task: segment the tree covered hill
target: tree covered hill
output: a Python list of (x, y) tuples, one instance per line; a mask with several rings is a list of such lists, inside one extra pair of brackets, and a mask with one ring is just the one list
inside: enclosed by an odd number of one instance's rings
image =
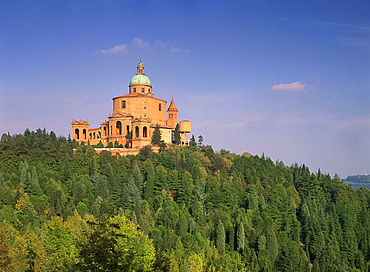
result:
[(356, 175), (354, 176), (348, 176), (344, 181), (345, 183), (350, 185), (356, 190), (362, 187), (363, 188), (365, 188), (370, 189), (370, 175)]
[(303, 165), (288, 166), (264, 156), (260, 157), (247, 154), (237, 155), (224, 150), (215, 153), (211, 146), (197, 146), (181, 147), (174, 145), (156, 154), (145, 148), (136, 156), (119, 157), (106, 152), (97, 154), (91, 146), (80, 146), (75, 142), (40, 129), (34, 132), (27, 131), (22, 135), (2, 135), (0, 143), (0, 271), (369, 271), (370, 259), (370, 194), (368, 189), (354, 190), (337, 177), (333, 178), (320, 172), (313, 173)]

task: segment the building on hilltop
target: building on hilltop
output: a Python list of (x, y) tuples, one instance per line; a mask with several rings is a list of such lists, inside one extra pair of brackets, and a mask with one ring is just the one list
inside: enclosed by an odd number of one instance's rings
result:
[[(89, 141), (91, 145), (97, 145), (100, 141), (106, 147), (109, 143), (113, 143), (117, 142), (126, 148), (126, 154), (133, 154), (139, 151), (143, 147), (151, 144), (152, 133), (157, 125), (160, 127), (162, 139), (165, 143), (169, 144), (173, 142), (174, 135), (174, 131), (178, 123), (178, 110), (172, 97), (171, 103), (168, 108), (165, 100), (155, 97), (153, 91), (150, 79), (144, 74), (144, 67), (141, 60), (137, 67), (137, 73), (132, 78), (129, 85), (129, 93), (124, 95), (118, 96), (113, 98), (113, 112), (108, 116), (108, 120), (102, 121), (99, 128), (89, 128), (89, 122), (86, 120), (72, 120), (72, 138), (80, 143)], [(182, 121), (179, 123), (181, 140), (181, 145), (188, 145), (190, 140), (191, 125), (191, 121)], [(125, 153), (123, 150), (118, 153)]]

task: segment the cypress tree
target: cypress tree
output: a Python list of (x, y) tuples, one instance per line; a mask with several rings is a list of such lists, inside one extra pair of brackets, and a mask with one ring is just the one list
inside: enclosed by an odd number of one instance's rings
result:
[(115, 175), (112, 167), (110, 163), (108, 163), (106, 167), (106, 172), (105, 174), (107, 178), (107, 186), (108, 190), (111, 192), (112, 196), (114, 191), (115, 186), (117, 183), (116, 179), (116, 175)]
[(169, 188), (174, 198), (175, 197), (177, 196), (177, 192), (179, 187), (179, 182), (178, 178), (179, 174), (177, 170), (175, 169), (170, 172), (169, 172), (168, 176)]
[(42, 195), (42, 189), (41, 189), (37, 175), (36, 167), (34, 166), (32, 166), (31, 179), (31, 181), (32, 193), (39, 196)]
[(27, 162), (25, 161), (23, 162), (21, 162), (19, 167), (20, 175), (20, 182), (23, 186), (25, 192), (29, 194), (31, 193), (31, 186), (29, 177), (30, 175), (28, 169), (29, 171), (29, 166)]
[(100, 216), (101, 212), (101, 208), (103, 200), (101, 196), (98, 196), (95, 201), (94, 204), (94, 208), (96, 216)]
[(216, 233), (216, 246), (218, 250), (221, 255), (224, 255), (225, 251), (225, 239), (226, 239), (224, 226), (220, 218), (217, 228)]
[(154, 194), (160, 194), (163, 189), (169, 190), (168, 189), (167, 171), (163, 165), (160, 165), (156, 167), (156, 171), (154, 185)]
[(134, 162), (132, 170), (132, 175), (135, 181), (135, 183), (140, 193), (140, 197), (142, 195), (143, 191), (143, 178), (140, 170), (136, 162), (135, 164)]
[(264, 235), (260, 235), (258, 239), (258, 249), (260, 252), (266, 249), (266, 237)]
[(161, 132), (158, 124), (157, 124), (153, 132), (152, 137), (152, 144), (156, 145), (160, 145), (161, 141)]
[(245, 242), (245, 237), (244, 226), (243, 222), (241, 222), (238, 227), (237, 232), (237, 250), (241, 252), (244, 250)]
[(232, 226), (229, 233), (229, 245), (231, 250), (233, 251), (235, 248), (235, 231), (234, 226)]
[(278, 242), (274, 231), (272, 227), (267, 233), (266, 236), (267, 246), (267, 250), (270, 252), (271, 262), (273, 265), (275, 261), (278, 254)]
[(140, 202), (140, 194), (138, 189), (135, 183), (133, 176), (131, 175), (128, 180), (128, 182), (126, 186), (127, 194), (127, 199), (129, 207), (129, 208), (133, 210), (137, 208)]
[(194, 135), (192, 135), (189, 145), (193, 147), (196, 147), (197, 145)]
[(107, 181), (106, 176), (104, 176), (96, 172), (92, 175), (90, 179), (93, 187), (94, 196), (96, 197), (100, 195), (103, 199), (107, 198), (108, 194), (107, 185)]
[(200, 134), (198, 137), (198, 145), (199, 147), (203, 145), (203, 140), (204, 140), (202, 136)]
[(174, 138), (173, 143), (177, 145), (179, 145), (181, 142), (181, 140), (179, 128), (179, 124), (177, 124), (175, 129), (174, 132)]
[(134, 209), (132, 213), (132, 218), (131, 220), (137, 227), (138, 223), (137, 219), (136, 214)]
[(179, 188), (178, 190), (177, 197), (176, 201), (179, 203), (190, 203), (191, 199), (191, 188), (193, 183), (191, 175), (189, 172), (185, 172), (182, 178), (182, 180), (179, 184)]
[(187, 233), (188, 229), (188, 224), (186, 216), (182, 213), (179, 220), (179, 236), (182, 237)]
[(144, 197), (145, 199), (149, 199), (149, 198), (153, 197), (154, 192), (154, 188), (155, 172), (152, 164), (150, 164), (148, 168), (147, 178), (144, 190)]

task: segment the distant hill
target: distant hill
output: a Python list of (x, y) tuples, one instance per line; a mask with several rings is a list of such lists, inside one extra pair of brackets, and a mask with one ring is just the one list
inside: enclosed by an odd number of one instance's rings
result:
[(370, 189), (370, 175), (356, 175), (354, 176), (349, 176), (343, 181), (347, 184), (352, 186), (354, 190), (356, 190), (362, 187), (365, 188)]

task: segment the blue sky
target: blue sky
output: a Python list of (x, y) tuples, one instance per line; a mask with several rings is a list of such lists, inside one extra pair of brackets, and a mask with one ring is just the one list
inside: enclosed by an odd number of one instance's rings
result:
[(206, 144), (212, 145), (215, 150), (226, 149), (236, 153), (248, 152), (254, 155), (265, 155), (289, 165), (293, 163), (305, 164), (313, 171), (320, 171), (341, 176), (370, 173), (370, 2), (365, 1), (145, 1), (20, 1), (0, 1), (0, 133), (23, 133), (26, 128), (35, 130), (39, 127), (66, 136), (71, 133), (71, 119), (87, 119), (94, 128), (111, 113), (113, 97), (127, 93), (130, 79), (135, 74), (138, 61), (142, 58), (146, 73), (151, 79), (155, 96), (170, 101), (172, 95), (179, 110), (179, 120), (191, 120), (194, 136), (202, 135)]

